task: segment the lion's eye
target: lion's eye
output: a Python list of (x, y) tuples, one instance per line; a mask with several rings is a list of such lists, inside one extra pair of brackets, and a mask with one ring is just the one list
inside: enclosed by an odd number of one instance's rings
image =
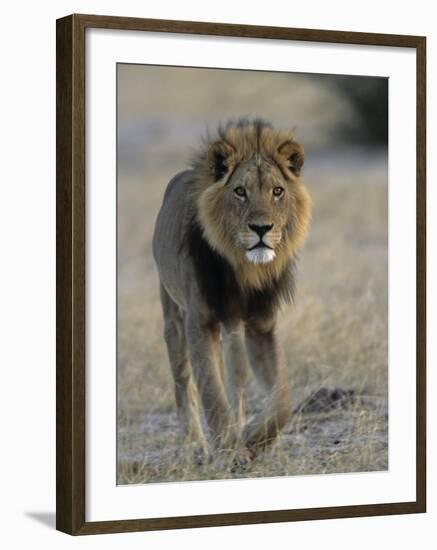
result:
[(282, 187), (274, 187), (273, 190), (273, 194), (275, 197), (279, 197), (283, 194), (284, 190)]
[(244, 197), (246, 196), (246, 192), (244, 188), (240, 186), (234, 189), (234, 193), (238, 196), (240, 197)]

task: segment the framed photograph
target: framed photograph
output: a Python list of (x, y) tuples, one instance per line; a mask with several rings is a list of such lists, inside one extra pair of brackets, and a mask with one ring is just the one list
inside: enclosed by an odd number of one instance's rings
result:
[(57, 529), (73, 535), (426, 512), (425, 254), (426, 188), (426, 41), (424, 37), (71, 14), (57, 21)]

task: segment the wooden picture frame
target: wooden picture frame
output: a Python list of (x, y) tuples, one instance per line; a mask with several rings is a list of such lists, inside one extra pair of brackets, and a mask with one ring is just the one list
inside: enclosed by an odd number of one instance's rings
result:
[[(426, 504), (426, 288), (426, 38), (413, 36), (242, 25), (87, 15), (71, 15), (57, 21), (57, 96), (57, 200), (57, 417), (56, 421), (57, 447), (57, 530), (74, 535), (278, 522), (400, 514), (425, 512)], [(86, 253), (85, 213), (86, 203), (85, 172), (86, 157), (85, 136), (85, 32), (91, 28), (237, 37), (408, 48), (416, 51), (416, 117), (417, 178), (416, 183), (417, 209), (417, 260), (416, 397), (416, 499), (410, 502), (251, 512), (90, 522), (86, 521), (85, 446), (86, 414), (85, 383), (86, 362), (85, 345), (86, 291), (85, 269)]]

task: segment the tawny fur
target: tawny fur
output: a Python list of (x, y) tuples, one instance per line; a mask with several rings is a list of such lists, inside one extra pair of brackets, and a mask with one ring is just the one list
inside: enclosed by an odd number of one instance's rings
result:
[[(291, 132), (280, 131), (259, 120), (229, 122), (206, 142), (193, 160), (192, 169), (176, 175), (168, 185), (155, 227), (153, 249), (160, 279), (166, 341), (175, 384), (175, 393), (181, 425), (186, 438), (198, 448), (205, 450), (208, 444), (200, 422), (198, 396), (205, 414), (213, 447), (221, 449), (234, 449), (238, 462), (244, 462), (271, 443), (287, 421), (291, 410), (286, 367), (276, 334), (277, 309), (293, 296), (295, 256), (305, 238), (310, 220), (310, 198), (300, 178), (304, 157), (303, 149)], [(266, 392), (267, 403), (265, 408), (245, 425), (244, 392), (248, 363)]]
[[(232, 122), (218, 132), (216, 136), (205, 144), (192, 163), (194, 170), (193, 184), (190, 191), (190, 203), (210, 245), (230, 261), (238, 275), (241, 286), (260, 289), (278, 279), (290, 259), (304, 242), (310, 221), (311, 203), (309, 195), (299, 177), (304, 155), (303, 148), (296, 140), (292, 132), (277, 130), (260, 120), (250, 124)], [(236, 250), (232, 234), (226, 230), (225, 218), (232, 216), (233, 212), (224, 208), (223, 198), (226, 192), (230, 192), (227, 185), (235, 166), (251, 159), (257, 159), (258, 164), (266, 162), (273, 163), (280, 169), (280, 177), (277, 178), (278, 184), (283, 184), (285, 178), (291, 198), (288, 213), (291, 230), (286, 232), (282, 241), (276, 250), (276, 258), (272, 263), (255, 265), (247, 262), (240, 250)], [(217, 183), (214, 179), (213, 163), (216, 152), (226, 157), (227, 175)], [(295, 154), (296, 171), (292, 172), (289, 168), (288, 159)]]

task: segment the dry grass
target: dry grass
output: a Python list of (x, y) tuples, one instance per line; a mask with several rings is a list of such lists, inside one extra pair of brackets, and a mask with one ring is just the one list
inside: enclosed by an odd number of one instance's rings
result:
[[(165, 133), (156, 135), (150, 150), (145, 146), (141, 162), (119, 163), (118, 200), (118, 483), (169, 481), (384, 470), (388, 460), (387, 431), (387, 187), (386, 156), (380, 153), (346, 151), (323, 155), (310, 148), (304, 173), (314, 204), (312, 229), (299, 264), (296, 305), (281, 313), (280, 334), (284, 346), (295, 408), (309, 395), (322, 387), (353, 389), (360, 397), (347, 407), (316, 413), (301, 412), (294, 414), (277, 444), (249, 466), (246, 471), (231, 473), (228, 456), (216, 456), (211, 463), (197, 466), (181, 452), (174, 404), (173, 385), (162, 334), (163, 330), (158, 291), (158, 280), (151, 252), (151, 238), (155, 219), (168, 179), (186, 165), (191, 143), (181, 141), (177, 147)], [(253, 380), (248, 385), (249, 407), (258, 407), (261, 397)], [(121, 103), (120, 114), (128, 120), (132, 110), (141, 108), (134, 103), (124, 110)], [(165, 93), (157, 102), (165, 109)], [(168, 158), (168, 146), (173, 154)]]

